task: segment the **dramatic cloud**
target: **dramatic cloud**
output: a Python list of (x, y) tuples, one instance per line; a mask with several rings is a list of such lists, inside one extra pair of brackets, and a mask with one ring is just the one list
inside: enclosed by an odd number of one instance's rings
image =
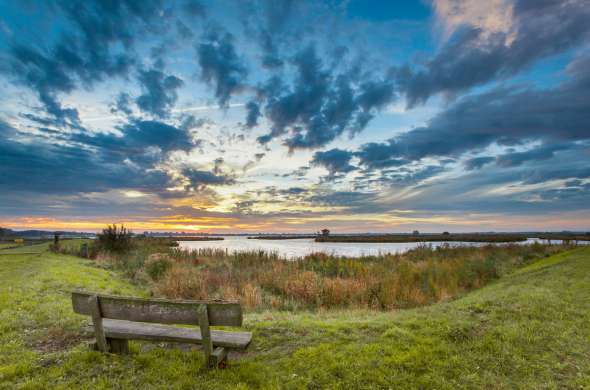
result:
[(215, 96), (220, 106), (227, 106), (231, 96), (244, 87), (247, 74), (247, 70), (237, 54), (233, 44), (233, 36), (229, 33), (215, 30), (211, 30), (204, 36), (204, 41), (197, 46), (197, 53), (199, 64), (201, 68), (201, 79), (213, 87)]
[(156, 146), (164, 151), (180, 150), (189, 151), (193, 144), (190, 135), (187, 131), (158, 121), (138, 121), (122, 126), (120, 130), (124, 133), (123, 144), (133, 148), (140, 147)]
[(362, 80), (353, 71), (335, 75), (325, 67), (314, 46), (309, 46), (297, 53), (293, 60), (297, 76), (292, 87), (285, 86), (280, 79), (272, 78), (263, 88), (263, 94), (266, 98), (264, 112), (272, 127), (271, 132), (259, 138), (260, 143), (268, 143), (271, 139), (288, 135), (283, 141), (291, 150), (322, 147), (340, 135), (346, 132), (352, 135), (364, 129), (376, 111), (382, 108), (393, 100), (395, 96), (393, 84), (384, 80)]
[(136, 99), (136, 103), (141, 110), (159, 117), (166, 118), (169, 114), (169, 109), (173, 106), (177, 99), (177, 95), (176, 90), (183, 85), (183, 81), (177, 77), (170, 75), (166, 75), (162, 72), (156, 69), (152, 69), (147, 71), (140, 71), (138, 79), (141, 84), (144, 93)]
[(124, 188), (147, 189), (154, 191), (161, 191), (169, 180), (166, 174), (161, 171), (124, 163), (122, 159), (127, 158), (129, 152), (122, 155), (110, 150), (110, 146), (117, 145), (117, 138), (99, 137), (93, 141), (92, 148), (80, 148), (78, 144), (65, 145), (61, 143), (48, 143), (33, 139), (28, 139), (7, 124), (0, 122), (0, 184), (0, 188), (8, 188), (12, 191), (26, 191), (44, 193), (55, 193), (100, 192), (115, 188)]
[(129, 116), (130, 115), (132, 114), (131, 103), (131, 98), (129, 94), (127, 93), (120, 93), (117, 97), (114, 107), (110, 109), (112, 113), (120, 112)]
[(27, 43), (12, 42), (5, 69), (20, 83), (30, 88), (37, 93), (39, 100), (44, 106), (46, 113), (55, 119), (55, 125), (62, 126), (68, 124), (76, 126), (79, 121), (78, 111), (74, 108), (63, 108), (58, 98), (59, 94), (71, 92), (80, 85), (88, 87), (107, 78), (118, 76), (126, 76), (134, 62), (133, 48), (137, 33), (146, 28), (152, 28), (151, 22), (161, 8), (161, 2), (152, 0), (143, 1), (139, 4), (132, 0), (119, 1), (121, 2), (85, 1), (56, 1), (56, 10), (66, 17), (75, 29), (62, 34), (55, 44), (50, 46), (35, 45)]
[[(584, 56), (573, 61), (568, 67), (569, 78), (560, 85), (550, 89), (518, 88), (502, 88), (464, 98), (433, 118), (427, 126), (416, 128), (391, 139), (386, 143), (364, 145), (358, 154), (363, 164), (373, 167), (383, 167), (390, 164), (395, 165), (404, 159), (413, 161), (428, 157), (458, 156), (466, 152), (481, 149), (495, 142), (502, 145), (511, 145), (540, 140), (555, 142), (573, 141), (590, 139), (588, 109), (590, 105), (590, 57)], [(512, 158), (522, 160), (551, 155), (552, 146), (548, 149), (537, 151), (538, 156), (513, 154)], [(503, 160), (508, 161), (509, 155)]]
[(466, 170), (471, 171), (469, 170), (474, 170), (481, 169), (482, 167), (495, 161), (495, 158), (490, 156), (483, 156), (481, 157), (477, 157), (466, 160), (464, 164)]
[(315, 166), (320, 166), (326, 168), (328, 171), (330, 176), (332, 177), (338, 174), (345, 173), (355, 170), (355, 167), (350, 164), (351, 158), (353, 157), (352, 153), (344, 150), (336, 149), (332, 149), (324, 152), (316, 152), (313, 157), (311, 164)]
[(229, 176), (224, 175), (218, 172), (213, 172), (188, 168), (182, 171), (182, 173), (190, 182), (190, 187), (196, 190), (208, 185), (227, 185), (234, 184), (235, 182), (234, 178)]
[[(536, 60), (559, 53), (588, 40), (590, 36), (590, 8), (585, 0), (550, 0), (541, 2), (533, 0), (516, 0), (513, 9), (513, 27), (508, 31), (499, 24), (496, 32), (490, 33), (481, 26), (467, 25), (456, 31), (447, 44), (445, 44), (436, 56), (427, 62), (422, 70), (415, 70), (408, 67), (400, 69), (398, 79), (410, 107), (423, 102), (436, 93), (443, 92), (453, 94), (464, 91), (471, 87), (491, 81), (495, 78), (511, 76), (531, 65)], [(460, 1), (457, 3), (472, 3), (469, 1)]]
[(534, 161), (547, 160), (553, 158), (556, 151), (568, 149), (572, 146), (570, 145), (544, 145), (537, 148), (522, 152), (513, 152), (497, 156), (496, 161), (497, 164), (502, 167), (512, 167), (521, 165), (528, 161)]
[(246, 104), (247, 114), (246, 123), (246, 127), (251, 128), (252, 128), (258, 125), (258, 120), (261, 115), (260, 109), (259, 105), (255, 102), (251, 101)]

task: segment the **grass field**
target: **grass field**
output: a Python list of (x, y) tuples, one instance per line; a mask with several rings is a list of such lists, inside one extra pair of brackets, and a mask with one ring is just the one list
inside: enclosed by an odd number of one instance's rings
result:
[[(295, 314), (273, 311), (245, 314), (246, 327), (254, 332), (254, 341), (247, 353), (231, 357), (229, 369), (203, 373), (201, 352), (163, 345), (132, 343), (132, 354), (128, 356), (106, 355), (86, 350), (84, 341), (90, 337), (86, 319), (72, 313), (68, 292), (75, 288), (126, 295), (147, 295), (147, 290), (131, 284), (117, 273), (96, 267), (92, 261), (44, 251), (46, 246), (13, 249), (11, 255), (0, 255), (0, 388), (49, 389), (103, 389), (284, 388), (307, 388), (510, 389), (590, 389), (590, 248), (579, 248), (540, 260), (483, 288), (454, 301), (416, 309), (385, 312), (353, 310)], [(38, 254), (14, 254), (19, 250), (29, 253), (34, 248)]]

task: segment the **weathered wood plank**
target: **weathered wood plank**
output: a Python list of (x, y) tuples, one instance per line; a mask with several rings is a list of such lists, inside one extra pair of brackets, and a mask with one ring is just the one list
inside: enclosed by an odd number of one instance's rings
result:
[[(175, 324), (195, 325), (199, 324), (198, 309), (206, 303), (209, 322), (210, 326), (241, 326), (243, 317), (241, 305), (236, 302), (210, 300), (206, 301), (190, 301), (155, 299), (144, 299), (140, 298), (100, 295), (102, 317), (112, 319), (154, 323)], [(72, 292), (72, 299), (73, 308), (76, 313), (91, 316), (91, 306), (87, 299), (95, 294), (84, 292)]]
[(103, 318), (102, 320), (100, 301), (98, 296), (94, 295), (87, 298), (87, 302), (89, 306), (91, 313), (93, 324), (97, 345), (99, 350), (103, 352), (109, 352), (109, 345), (107, 344), (106, 337), (104, 333), (103, 324)]
[[(168, 325), (152, 324), (120, 320), (104, 319), (103, 324), (105, 335), (109, 338), (155, 341), (175, 342), (193, 344), (202, 344), (202, 337), (199, 328), (181, 328)], [(252, 333), (248, 332), (235, 332), (215, 330), (210, 330), (211, 338), (213, 347), (224, 347), (234, 349), (246, 349), (252, 340)]]
[(198, 309), (199, 325), (201, 333), (203, 349), (206, 365), (209, 366), (210, 358), (211, 354), (213, 351), (213, 346), (211, 338), (208, 315), (206, 306), (204, 305)]

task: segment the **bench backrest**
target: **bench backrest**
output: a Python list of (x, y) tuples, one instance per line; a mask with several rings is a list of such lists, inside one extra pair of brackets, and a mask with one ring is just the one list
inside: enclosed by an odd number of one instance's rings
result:
[(243, 318), (241, 305), (236, 302), (210, 300), (206, 301), (189, 301), (158, 299), (148, 299), (94, 294), (86, 292), (77, 291), (72, 293), (73, 312), (85, 315), (92, 315), (92, 302), (88, 299), (94, 296), (99, 297), (101, 317), (112, 319), (154, 323), (195, 325), (199, 325), (199, 310), (206, 304), (209, 326), (241, 326)]

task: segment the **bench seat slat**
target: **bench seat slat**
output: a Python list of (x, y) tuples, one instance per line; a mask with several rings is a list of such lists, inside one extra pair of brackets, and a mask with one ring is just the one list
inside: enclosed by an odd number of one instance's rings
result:
[[(103, 324), (106, 337), (118, 339), (132, 339), (154, 341), (162, 341), (199, 344), (202, 342), (201, 333), (198, 328), (182, 328), (166, 325), (142, 323), (122, 320), (104, 319)], [(252, 332), (231, 332), (227, 331), (211, 330), (212, 344), (216, 347), (223, 347), (235, 349), (246, 349), (252, 340)]]

